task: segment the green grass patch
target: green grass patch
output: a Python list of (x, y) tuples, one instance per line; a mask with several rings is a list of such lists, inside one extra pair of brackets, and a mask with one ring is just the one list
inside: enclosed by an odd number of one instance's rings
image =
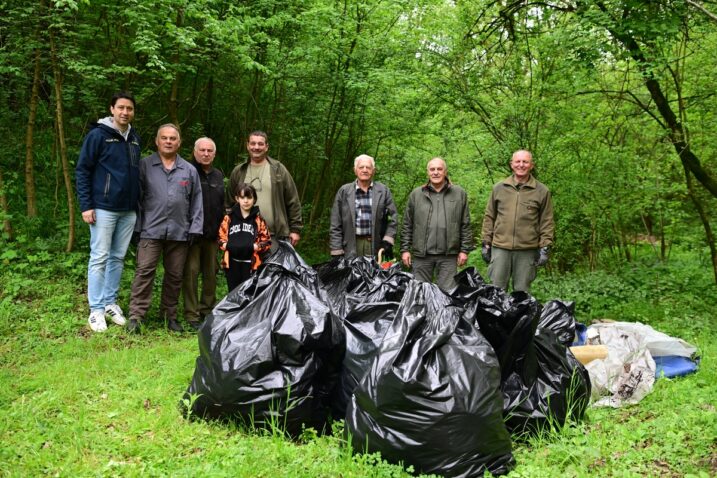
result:
[[(72, 254), (59, 261), (50, 255), (33, 275), (21, 268), (5, 267), (0, 274), (0, 451), (0, 476), (59, 476), (356, 477), (411, 477), (399, 466), (387, 464), (378, 455), (358, 456), (342, 441), (339, 423), (335, 434), (319, 436), (308, 430), (299, 441), (290, 441), (277, 434), (233, 425), (183, 419), (177, 406), (191, 378), (198, 349), (195, 335), (170, 336), (158, 322), (150, 323), (148, 332), (138, 338), (111, 324), (106, 334), (93, 334), (88, 330), (84, 286), (85, 255)], [(588, 322), (600, 318), (643, 322), (697, 344), (702, 362), (698, 373), (681, 379), (658, 379), (654, 391), (637, 405), (621, 409), (589, 409), (585, 420), (514, 444), (517, 465), (511, 477), (598, 476), (675, 476), (707, 477), (717, 475), (717, 418), (715, 398), (717, 394), (717, 334), (713, 331), (717, 294), (706, 269), (701, 272), (685, 260), (669, 265), (633, 264), (629, 269), (561, 276), (545, 274), (536, 282), (535, 294), (542, 300), (557, 298), (576, 301), (579, 321)], [(125, 272), (121, 301), (126, 308), (131, 266)]]

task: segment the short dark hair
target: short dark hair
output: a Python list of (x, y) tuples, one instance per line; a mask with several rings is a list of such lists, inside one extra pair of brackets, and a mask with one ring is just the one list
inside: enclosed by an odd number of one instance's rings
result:
[(247, 143), (251, 136), (256, 136), (263, 137), (266, 143), (269, 144), (268, 137), (267, 133), (261, 130), (253, 130), (247, 137)]
[(121, 91), (116, 93), (112, 96), (111, 102), (111, 106), (114, 107), (118, 99), (127, 99), (131, 101), (132, 102), (134, 107), (136, 108), (136, 103), (135, 99), (131, 93), (125, 91)]
[(256, 189), (251, 185), (247, 183), (239, 183), (235, 188), (234, 196), (245, 197), (252, 197), (256, 203), (258, 199)]

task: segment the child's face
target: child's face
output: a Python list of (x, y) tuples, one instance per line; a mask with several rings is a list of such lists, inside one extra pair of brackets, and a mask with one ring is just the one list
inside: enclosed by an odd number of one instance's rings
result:
[(251, 209), (255, 202), (254, 198), (250, 195), (244, 196), (238, 195), (235, 199), (240, 206), (241, 209), (245, 211), (249, 211)]

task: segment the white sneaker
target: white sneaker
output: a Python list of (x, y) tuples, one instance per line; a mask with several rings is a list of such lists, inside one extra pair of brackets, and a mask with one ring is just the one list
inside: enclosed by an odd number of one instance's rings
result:
[(124, 326), (126, 324), (126, 320), (120, 307), (116, 304), (112, 304), (105, 307), (105, 315), (109, 316), (112, 322), (120, 326)]
[(107, 328), (104, 311), (100, 310), (93, 310), (90, 314), (88, 321), (90, 327), (93, 332), (103, 332), (107, 330)]

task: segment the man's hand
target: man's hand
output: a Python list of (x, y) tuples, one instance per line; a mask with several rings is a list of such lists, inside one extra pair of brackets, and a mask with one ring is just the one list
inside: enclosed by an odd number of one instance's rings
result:
[(464, 252), (460, 252), (458, 255), (457, 260), (457, 267), (461, 267), (466, 264), (469, 255)]
[(403, 252), (401, 257), (402, 259), (402, 263), (408, 268), (410, 268), (412, 263), (411, 258), (411, 253), (407, 251), (406, 251), (404, 252)]
[(538, 259), (534, 262), (534, 265), (538, 267), (542, 267), (546, 265), (549, 259), (549, 247), (543, 247), (539, 249), (539, 255)]
[(489, 264), (491, 260), (492, 250), (491, 251), (491, 246), (488, 242), (483, 242), (481, 252), (482, 258), (486, 264)]
[(82, 212), (82, 218), (85, 223), (90, 224), (94, 224), (96, 221), (95, 209), (90, 209)]
[(389, 243), (390, 242), (383, 240), (385, 241), (381, 241), (380, 245), (380, 249), (384, 249), (383, 250), (382, 258), (385, 260), (390, 260), (394, 257), (393, 250), (393, 245)]
[(295, 247), (298, 242), (299, 242), (300, 238), (300, 237), (299, 233), (295, 232), (291, 232), (289, 235), (289, 238), (291, 245)]
[(224, 251), (222, 258), (221, 264), (221, 268), (226, 269), (230, 268), (229, 267), (229, 253), (228, 251)]
[(137, 247), (140, 241), (140, 232), (138, 231), (133, 231), (132, 235), (131, 236), (130, 242), (133, 246)]

